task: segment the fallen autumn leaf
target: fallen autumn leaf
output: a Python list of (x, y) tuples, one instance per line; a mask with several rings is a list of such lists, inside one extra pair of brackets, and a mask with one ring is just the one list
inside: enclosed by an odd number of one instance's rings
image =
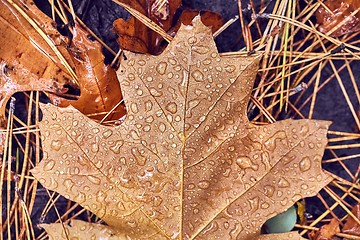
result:
[(340, 1), (336, 0), (327, 0), (320, 6), (316, 13), (317, 22), (319, 25), (319, 30), (324, 33), (328, 33), (330, 35), (334, 37), (338, 37), (345, 34), (356, 32), (360, 30), (360, 19), (359, 21), (360, 14), (358, 10), (360, 6), (360, 0), (344, 0)]
[[(146, 1), (142, 0), (131, 1), (123, 0), (121, 2), (126, 4), (148, 17), (170, 35), (174, 36), (179, 29), (181, 24), (189, 25), (194, 17), (200, 14), (203, 23), (208, 26), (211, 26), (213, 32), (217, 31), (223, 24), (223, 20), (221, 16), (215, 12), (192, 10), (187, 8), (182, 11), (179, 18), (175, 22), (175, 16), (182, 3), (182, 0), (165, 1), (157, 0)], [(163, 38), (158, 34), (143, 24), (141, 21), (134, 17), (131, 17), (127, 20), (120, 18), (114, 21), (114, 31), (119, 35), (117, 40), (121, 49), (127, 50), (140, 53), (148, 53), (156, 55), (162, 52), (166, 45)]]
[(56, 96), (51, 96), (52, 101), (57, 103), (58, 106), (63, 107), (71, 105), (80, 111), (84, 114), (89, 114), (94, 119), (102, 120), (107, 113), (113, 110), (111, 114), (106, 119), (118, 119), (124, 116), (126, 112), (125, 107), (121, 104), (114, 109), (113, 108), (121, 101), (122, 97), (120, 88), (115, 69), (108, 65), (104, 65), (104, 57), (101, 51), (101, 47), (100, 43), (93, 41), (88, 38), (89, 33), (76, 23), (73, 29), (73, 37), (68, 51), (75, 68), (78, 78), (80, 92), (80, 97), (75, 100), (70, 100)]
[[(321, 170), (321, 159), (327, 142), (326, 135), (329, 122), (309, 120), (286, 120), (267, 125), (258, 126), (249, 122), (246, 111), (258, 65), (258, 57), (220, 57), (218, 53), (210, 30), (196, 16), (192, 26), (182, 26), (174, 39), (160, 56), (143, 55), (125, 52), (127, 59), (121, 62), (118, 75), (128, 113), (124, 122), (115, 128), (99, 125), (71, 107), (63, 109), (48, 105), (42, 105), (44, 116), (40, 126), (43, 143), (44, 159), (31, 171), (43, 186), (79, 203), (105, 221), (109, 226), (73, 221), (66, 232), (60, 225), (43, 225), (52, 239), (60, 239), (77, 232), (79, 238), (89, 238), (91, 232), (82, 229), (101, 228), (101, 232), (94, 233), (94, 237), (103, 237), (143, 239), (240, 239), (249, 240), (258, 237), (260, 228), (266, 220), (287, 209), (301, 198), (315, 195), (321, 188), (330, 182), (331, 178)], [(55, 226), (57, 233), (52, 230)]]
[(322, 226), (318, 231), (313, 231), (309, 234), (310, 238), (310, 240), (332, 240), (335, 235), (336, 234), (340, 232), (339, 222), (337, 219), (333, 218), (334, 219), (331, 219), (330, 223), (327, 224)]
[(360, 226), (359, 222), (360, 218), (360, 203), (356, 204), (351, 211), (357, 219), (356, 221), (352, 216), (349, 215), (346, 220), (346, 222), (343, 227), (342, 230), (342, 232), (348, 234), (352, 234), (356, 236), (360, 236)]
[[(37, 8), (32, 0), (18, 1), (0, 0), (1, 19), (2, 23), (0, 31), (7, 34), (1, 35), (0, 41), (7, 44), (1, 44), (0, 51), (2, 63), (0, 85), (1, 89), (0, 108), (0, 122), (4, 122), (5, 107), (8, 100), (14, 92), (25, 91), (43, 91), (60, 95), (48, 94), (53, 103), (62, 106), (72, 105), (83, 113), (89, 115), (95, 119), (101, 120), (110, 110), (114, 110), (107, 120), (124, 117), (125, 111), (123, 104), (113, 109), (121, 100), (121, 93), (115, 70), (104, 64), (104, 57), (101, 51), (101, 44), (88, 39), (88, 34), (83, 28), (76, 24), (73, 30), (73, 40), (61, 35), (56, 28), (54, 22)], [(64, 99), (61, 95), (69, 89), (62, 87), (67, 84), (76, 88), (75, 80), (75, 74), (81, 92), (79, 98), (75, 100)], [(30, 24), (28, 19), (24, 16), (31, 18), (34, 25)], [(68, 69), (63, 65), (68, 64)], [(55, 49), (59, 53), (55, 55)]]

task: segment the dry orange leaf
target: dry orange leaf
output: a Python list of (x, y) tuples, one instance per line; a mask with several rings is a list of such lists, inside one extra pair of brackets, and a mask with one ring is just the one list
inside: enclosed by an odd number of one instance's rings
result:
[[(356, 221), (353, 217), (349, 216), (348, 215), (347, 220), (342, 229), (342, 232), (348, 234), (354, 235), (356, 236), (360, 236), (360, 224), (358, 223), (359, 221)], [(356, 216), (358, 220), (360, 220), (360, 203), (358, 203), (358, 204), (354, 206), (351, 212)]]
[[(174, 23), (174, 19), (175, 13), (182, 4), (182, 0), (163, 1), (159, 0), (153, 0), (149, 1), (141, 0), (132, 1), (122, 0), (121, 2), (128, 4), (128, 5), (151, 19), (155, 23), (159, 25), (164, 30), (173, 37), (178, 30), (181, 23), (190, 24), (192, 19), (197, 15), (200, 14), (205, 25), (212, 26), (213, 33), (223, 25), (223, 19), (219, 14), (208, 11), (201, 11), (186, 9), (182, 12), (178, 21)], [(129, 50), (134, 52), (156, 54), (160, 54), (166, 45), (163, 41), (163, 38), (134, 17), (130, 17), (130, 19), (126, 20), (120, 18), (114, 21), (114, 29), (118, 36), (118, 43), (122, 49)]]
[(219, 57), (210, 29), (196, 17), (192, 26), (182, 26), (172, 42), (160, 56), (143, 55), (125, 52), (127, 60), (121, 62), (118, 74), (128, 112), (126, 119), (120, 126), (112, 127), (99, 125), (71, 107), (62, 109), (49, 105), (41, 105), (44, 115), (40, 127), (43, 143), (44, 159), (31, 171), (44, 187), (58, 192), (67, 198), (77, 202), (104, 220), (109, 226), (72, 222), (65, 233), (60, 225), (43, 225), (52, 239), (59, 239), (76, 232), (80, 238), (91, 238), (92, 231), (82, 229), (101, 228), (102, 238), (110, 235), (115, 239), (126, 237), (132, 239), (236, 239), (250, 240), (259, 236), (260, 227), (268, 219), (287, 209), (301, 198), (314, 195), (332, 179), (321, 170), (322, 155), (327, 142), (326, 135), (329, 122), (309, 120), (286, 120), (267, 125), (258, 126), (249, 122), (246, 111), (259, 62), (258, 57)]
[[(331, 36), (336, 37), (346, 34), (359, 31), (360, 29), (360, 19), (359, 21), (360, 14), (358, 10), (360, 7), (360, 0), (328, 0), (324, 2), (325, 6), (320, 6), (316, 14), (317, 22), (320, 26), (318, 27), (320, 32), (327, 33), (333, 29), (336, 30), (330, 33)], [(358, 11), (355, 15), (352, 15), (354, 11)]]
[(310, 238), (310, 240), (332, 240), (335, 235), (336, 234), (340, 232), (339, 222), (337, 219), (333, 218), (334, 219), (331, 219), (330, 223), (327, 224), (323, 226), (317, 231), (313, 231), (309, 234)]

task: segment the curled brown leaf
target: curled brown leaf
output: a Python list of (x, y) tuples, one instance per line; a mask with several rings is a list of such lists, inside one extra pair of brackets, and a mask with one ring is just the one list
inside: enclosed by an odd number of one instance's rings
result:
[(358, 203), (358, 204), (354, 206), (351, 212), (353, 213), (356, 218), (357, 216), (358, 221), (356, 221), (353, 217), (349, 215), (347, 218), (346, 222), (343, 227), (342, 230), (343, 233), (350, 234), (356, 236), (360, 236), (360, 226), (359, 222), (360, 218), (360, 203)]
[[(4, 129), (6, 103), (14, 92), (35, 90), (48, 92), (51, 100), (62, 107), (71, 104), (84, 113), (96, 119), (102, 119), (110, 110), (114, 110), (112, 114), (106, 119), (120, 119), (126, 112), (123, 104), (113, 109), (122, 99), (121, 93), (115, 70), (103, 63), (104, 58), (101, 52), (100, 44), (92, 41), (87, 38), (88, 33), (76, 24), (74, 31), (74, 38), (69, 48), (69, 39), (60, 35), (51, 19), (39, 10), (31, 0), (19, 1), (0, 0), (0, 14), (2, 23), (0, 27), (1, 34), (0, 39), (0, 54), (2, 62), (1, 77), (0, 120)], [(63, 85), (77, 86), (74, 81), (75, 77), (74, 70), (78, 76), (77, 81), (82, 95), (76, 100), (69, 100), (61, 97), (67, 90)]]
[(101, 45), (97, 42), (93, 41), (88, 38), (89, 33), (76, 23), (73, 29), (73, 38), (68, 51), (74, 66), (78, 78), (80, 93), (80, 97), (75, 100), (70, 100), (55, 96), (51, 96), (51, 98), (59, 107), (65, 107), (71, 104), (73, 106), (83, 113), (91, 116), (91, 118), (101, 120), (109, 111), (114, 110), (106, 119), (118, 119), (124, 116), (126, 111), (124, 104), (120, 104), (117, 108), (116, 106), (122, 99), (120, 87), (116, 74), (116, 71), (110, 66), (104, 64), (104, 57), (101, 51)]
[[(360, 6), (360, 0), (328, 0), (324, 2), (325, 6), (321, 6), (316, 13), (317, 22), (319, 25), (319, 30), (324, 33), (329, 33), (331, 36), (336, 37), (346, 34), (359, 31), (360, 29), (360, 14), (359, 10)], [(335, 31), (330, 32), (333, 28)], [(357, 10), (356, 14), (353, 13)]]
[(334, 219), (331, 219), (330, 223), (327, 224), (323, 226), (317, 231), (312, 231), (309, 236), (310, 236), (310, 240), (333, 240), (335, 235), (335, 234), (340, 233), (339, 221), (337, 219), (333, 218)]

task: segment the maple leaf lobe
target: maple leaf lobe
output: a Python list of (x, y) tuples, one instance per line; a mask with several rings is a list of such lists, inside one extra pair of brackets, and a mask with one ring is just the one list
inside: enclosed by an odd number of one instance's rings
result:
[(302, 197), (313, 195), (331, 180), (321, 170), (321, 158), (327, 141), (325, 137), (329, 123), (309, 120), (287, 120), (264, 126), (256, 126), (247, 120), (246, 111), (259, 60), (255, 57), (219, 57), (210, 31), (196, 17), (192, 26), (182, 26), (177, 35), (160, 56), (151, 56), (125, 52), (127, 60), (122, 62), (118, 75), (128, 113), (124, 123), (116, 127), (106, 127), (89, 120), (71, 107), (60, 109), (50, 105), (42, 105), (44, 120), (39, 124), (43, 140), (44, 158), (31, 172), (45, 187), (59, 192), (69, 199), (76, 201), (103, 219), (110, 227), (135, 238), (151, 239), (188, 238), (206, 239), (227, 238), (252, 239), (258, 235), (261, 225), (269, 218), (285, 210)]
[[(123, 91), (125, 103), (128, 107), (128, 119), (132, 120), (135, 115), (146, 113), (152, 108), (153, 100), (161, 109), (172, 129), (178, 134), (181, 139), (189, 137), (197, 129), (201, 126), (204, 121), (210, 119), (210, 112), (215, 112), (215, 105), (219, 108), (216, 114), (221, 114), (227, 118), (234, 118), (239, 117), (246, 121), (245, 109), (253, 83), (259, 60), (255, 57), (228, 58), (219, 56), (210, 29), (201, 23), (199, 15), (193, 22), (193, 26), (182, 25), (178, 33), (173, 40), (160, 56), (141, 55), (125, 51), (128, 60), (122, 65), (118, 71), (119, 80)], [(231, 116), (226, 116), (233, 111), (237, 112)], [(140, 119), (136, 119), (136, 123), (144, 121)], [(142, 106), (144, 111), (141, 111), (139, 106)], [(233, 129), (226, 129), (223, 133)], [(150, 92), (147, 96), (145, 92)]]

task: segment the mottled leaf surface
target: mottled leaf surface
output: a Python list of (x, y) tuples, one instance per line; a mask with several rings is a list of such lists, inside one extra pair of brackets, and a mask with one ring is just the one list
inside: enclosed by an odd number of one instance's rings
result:
[(192, 26), (182, 26), (172, 42), (160, 56), (143, 55), (125, 52), (127, 59), (121, 63), (118, 75), (128, 113), (124, 123), (115, 127), (102, 126), (90, 120), (72, 107), (62, 109), (49, 105), (42, 105), (44, 116), (40, 126), (43, 143), (44, 158), (32, 172), (36, 179), (47, 188), (58, 192), (93, 212), (108, 224), (109, 228), (134, 239), (253, 239), (258, 236), (261, 225), (269, 218), (287, 209), (301, 198), (314, 195), (331, 180), (321, 169), (322, 154), (327, 143), (326, 135), (329, 122), (308, 120), (286, 120), (267, 125), (257, 126), (248, 121), (246, 111), (258, 65), (258, 57), (220, 57), (218, 53), (210, 30), (196, 16)]

